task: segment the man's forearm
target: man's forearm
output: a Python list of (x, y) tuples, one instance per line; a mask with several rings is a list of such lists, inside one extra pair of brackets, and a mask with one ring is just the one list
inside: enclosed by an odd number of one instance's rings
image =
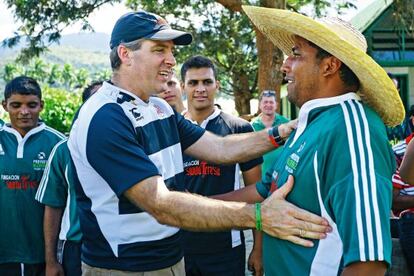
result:
[(157, 204), (151, 207), (143, 206), (142, 201), (137, 200), (137, 194), (132, 190), (128, 190), (125, 195), (136, 204), (139, 205), (153, 215), (160, 223), (178, 227), (194, 231), (215, 231), (228, 230), (234, 228), (238, 228), (242, 229), (255, 227), (255, 219), (254, 206), (246, 203), (234, 202), (226, 202), (187, 193), (166, 191), (159, 193), (159, 198), (157, 198)]
[(362, 276), (366, 275), (375, 276), (383, 276), (385, 273), (387, 269), (385, 262), (375, 261), (369, 261), (367, 262), (357, 262), (353, 263), (346, 267), (344, 269), (341, 275), (344, 276)]
[(63, 210), (59, 208), (55, 208), (47, 206), (45, 206), (44, 221), (44, 228), (45, 250), (45, 257), (46, 263), (51, 262), (57, 262), (56, 250), (59, 230), (60, 230), (61, 219)]
[(394, 196), (393, 200), (392, 205), (394, 211), (402, 211), (410, 208), (414, 208), (414, 196), (410, 195), (397, 195), (399, 196)]
[(172, 192), (167, 189), (161, 177), (154, 176), (141, 181), (124, 192), (125, 196), (133, 203), (149, 213), (160, 223), (197, 231), (217, 231), (221, 230), (255, 228), (256, 224), (256, 214), (260, 213), (261, 223), (263, 231), (272, 236), (291, 241), (304, 246), (313, 246), (313, 242), (305, 238), (316, 239), (325, 238), (327, 232), (332, 231), (326, 220), (307, 211), (298, 208), (288, 202), (284, 199), (293, 187), (293, 177), (289, 177), (288, 182), (275, 192), (261, 204), (261, 208), (256, 210), (253, 205), (239, 202), (227, 202), (179, 192)]
[[(267, 130), (264, 130), (259, 132), (236, 134), (220, 137), (211, 133), (207, 132), (195, 143), (186, 150), (185, 153), (206, 161), (214, 163), (227, 164), (231, 164), (243, 162), (262, 156), (265, 153), (275, 148), (270, 139)], [(282, 138), (287, 138), (295, 125), (296, 124), (289, 122), (291, 123), (280, 125), (278, 128)]]

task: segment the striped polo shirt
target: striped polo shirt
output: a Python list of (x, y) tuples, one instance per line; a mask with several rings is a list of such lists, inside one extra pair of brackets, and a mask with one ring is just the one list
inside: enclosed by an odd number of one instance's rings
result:
[(130, 271), (149, 271), (161, 269), (177, 263), (183, 256), (177, 228), (159, 224), (152, 216), (131, 203), (123, 194), (129, 188), (151, 176), (160, 175), (170, 190), (183, 190), (183, 169), (182, 152), (200, 138), (203, 134), (204, 130), (188, 121), (174, 111), (164, 100), (154, 97), (145, 102), (132, 93), (105, 82), (101, 88), (83, 105), (73, 126), (68, 142), (70, 153), (76, 168), (79, 183), (75, 184), (80, 221), (83, 235), (82, 260), (91, 266)]

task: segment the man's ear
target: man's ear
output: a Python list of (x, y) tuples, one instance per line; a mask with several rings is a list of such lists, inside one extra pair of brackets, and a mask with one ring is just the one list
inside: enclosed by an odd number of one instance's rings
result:
[(7, 104), (6, 100), (3, 100), (2, 103), (2, 105), (5, 111), (8, 112), (7, 105)]
[(328, 76), (333, 75), (337, 72), (338, 72), (342, 64), (342, 61), (341, 61), (337, 58), (333, 56), (329, 56), (331, 57), (327, 57), (322, 60), (322, 70), (323, 76)]
[(42, 99), (40, 102), (40, 106), (41, 112), (43, 110), (44, 106), (44, 102)]
[(130, 53), (131, 51), (123, 45), (121, 45), (123, 44), (119, 45), (117, 51), (119, 58), (122, 62), (122, 64), (125, 64), (129, 66), (131, 64), (130, 59)]

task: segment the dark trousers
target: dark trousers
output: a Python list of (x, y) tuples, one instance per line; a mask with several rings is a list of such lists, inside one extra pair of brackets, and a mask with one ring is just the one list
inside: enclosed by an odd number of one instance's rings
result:
[(414, 213), (406, 213), (401, 216), (399, 224), (399, 236), (401, 247), (407, 262), (408, 267), (410, 271), (411, 275), (414, 275)]
[(0, 275), (15, 276), (44, 276), (45, 274), (45, 263), (35, 264), (12, 263), (2, 263), (4, 264), (0, 264)]
[(226, 251), (209, 254), (189, 254), (185, 255), (185, 268), (187, 276), (245, 276), (245, 245), (243, 244), (241, 245)]
[(66, 275), (73, 276), (77, 276), (82, 274), (81, 267), (81, 243), (70, 241), (68, 240), (63, 242), (62, 251), (62, 264), (65, 274)]

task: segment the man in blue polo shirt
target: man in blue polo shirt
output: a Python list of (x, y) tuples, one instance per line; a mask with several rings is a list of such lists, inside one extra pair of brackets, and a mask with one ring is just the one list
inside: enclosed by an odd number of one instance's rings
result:
[[(211, 162), (219, 162), (227, 164), (246, 161), (260, 156), (271, 149), (289, 135), (295, 124), (290, 123), (262, 132), (218, 137), (193, 124), (177, 113), (162, 99), (150, 96), (164, 90), (176, 62), (173, 54), (174, 46), (190, 44), (192, 38), (191, 34), (171, 29), (165, 20), (157, 15), (142, 11), (126, 13), (115, 23), (110, 42), (110, 58), (113, 71), (111, 81), (105, 83), (82, 107), (70, 133), (68, 145), (76, 170), (79, 181), (75, 184), (79, 214), (83, 236), (82, 255), (82, 269), (84, 275), (111, 275), (128, 271), (143, 272), (147, 275), (184, 275), (183, 253), (180, 244), (179, 227), (192, 230), (207, 230), (216, 231), (234, 228), (261, 228), (269, 234), (307, 246), (313, 246), (307, 238), (325, 238), (330, 228), (325, 220), (306, 211), (301, 210), (283, 200), (289, 189), (282, 189), (256, 209), (251, 204), (216, 200), (179, 192), (184, 190), (182, 153), (186, 153)], [(306, 229), (307, 235), (299, 238), (293, 227)]]
[[(286, 199), (292, 203), (328, 219), (334, 230), (325, 240), (315, 241), (316, 247), (306, 248), (263, 234), (263, 256), (265, 272), (269, 275), (352, 275), (384, 275), (391, 261), (391, 240), (389, 218), (391, 203), (391, 177), (395, 169), (395, 160), (387, 138), (384, 123), (395, 126), (404, 119), (404, 109), (395, 86), (382, 68), (366, 54), (367, 45), (364, 36), (350, 24), (337, 18), (324, 18), (317, 21), (291, 11), (244, 6), (244, 10), (258, 29), (288, 56), (281, 68), (287, 81), (288, 100), (300, 108), (298, 126), (286, 142), (279, 158), (272, 170), (268, 171), (265, 179), (257, 184), (257, 191), (266, 198), (282, 187), (290, 175), (295, 176), (295, 186)], [(303, 229), (297, 229), (300, 235), (307, 235)]]
[[(211, 60), (202, 56), (194, 56), (184, 62), (181, 68), (182, 87), (187, 97), (188, 110), (185, 114), (186, 118), (205, 129), (220, 136), (225, 136), (230, 134), (251, 132), (254, 130), (247, 121), (223, 112), (215, 106), (214, 99), (219, 87), (219, 83), (217, 79), (215, 66)], [(243, 231), (235, 230), (220, 232), (194, 232), (182, 230), (186, 275), (245, 275), (245, 247)], [(263, 161), (260, 157), (249, 161), (231, 165), (221, 165), (210, 163), (188, 155), (183, 155), (185, 188), (190, 192), (210, 197), (240, 189), (240, 172), (242, 172), (245, 186), (254, 184), (261, 179), (261, 171), (260, 166)], [(261, 237), (255, 240), (252, 255), (259, 259), (254, 262), (257, 272), (261, 272)]]

